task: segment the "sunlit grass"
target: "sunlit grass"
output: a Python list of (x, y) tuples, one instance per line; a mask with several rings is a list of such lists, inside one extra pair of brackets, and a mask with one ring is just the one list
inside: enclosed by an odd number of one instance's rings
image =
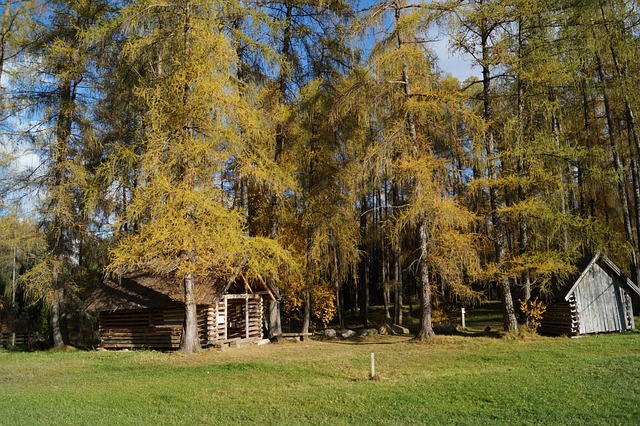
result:
[[(499, 339), (484, 337), (443, 336), (425, 344), (417, 343), (406, 337), (378, 336), (357, 341), (313, 341), (306, 343), (282, 343), (222, 351), (209, 350), (192, 356), (151, 352), (46, 352), (34, 353), (0, 352), (0, 424), (302, 424), (635, 424), (640, 417), (640, 332), (578, 338)], [(370, 352), (376, 353), (376, 367), (380, 380), (368, 381)]]

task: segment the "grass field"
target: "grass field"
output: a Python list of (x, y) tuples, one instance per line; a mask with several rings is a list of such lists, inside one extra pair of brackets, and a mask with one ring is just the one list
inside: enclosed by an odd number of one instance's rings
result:
[[(640, 332), (568, 339), (533, 337), (525, 339), (485, 337), (442, 336), (429, 343), (418, 343), (400, 336), (375, 336), (359, 341), (321, 341), (280, 343), (221, 351), (207, 350), (192, 356), (151, 352), (54, 351), (30, 353), (0, 351), (0, 425), (70, 424), (104, 425), (173, 424), (606, 424), (640, 424)], [(375, 352), (378, 380), (368, 380), (371, 352)]]

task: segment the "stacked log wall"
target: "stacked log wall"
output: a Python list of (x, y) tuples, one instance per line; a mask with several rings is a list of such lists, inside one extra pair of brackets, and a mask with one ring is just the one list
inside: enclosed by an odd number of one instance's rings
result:
[[(108, 349), (140, 349), (175, 350), (179, 348), (184, 318), (184, 307), (178, 306), (164, 308), (100, 312), (100, 325), (101, 347)], [(202, 347), (243, 339), (258, 340), (262, 338), (263, 311), (262, 298), (257, 295), (229, 295), (215, 305), (201, 305), (197, 307), (199, 339)]]
[(576, 307), (575, 298), (571, 297), (569, 301), (558, 301), (554, 302), (548, 306), (541, 322), (540, 333), (544, 334), (557, 336), (564, 335), (570, 336), (579, 334), (579, 319), (578, 312)]
[(100, 325), (101, 347), (108, 349), (143, 349), (174, 350), (179, 348), (184, 313), (180, 314), (181, 307), (176, 308), (127, 310), (108, 313), (104, 312), (100, 313)]
[(4, 347), (8, 348), (14, 345), (20, 347), (28, 347), (34, 345), (38, 342), (38, 333), (15, 333), (7, 332), (0, 334), (0, 347)]

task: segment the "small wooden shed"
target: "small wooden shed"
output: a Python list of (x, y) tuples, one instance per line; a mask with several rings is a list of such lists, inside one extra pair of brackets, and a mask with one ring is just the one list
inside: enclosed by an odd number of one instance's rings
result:
[(541, 323), (540, 333), (554, 335), (579, 335), (595, 333), (631, 331), (635, 328), (632, 301), (632, 297), (640, 296), (640, 289), (622, 273), (620, 269), (609, 259), (603, 255), (595, 255), (580, 271), (580, 275), (574, 280), (570, 280), (565, 286), (561, 288), (554, 300), (549, 303)]
[[(139, 272), (125, 275), (116, 280), (107, 280), (90, 297), (85, 304), (87, 311), (96, 312), (99, 317), (100, 346), (106, 349), (144, 349), (175, 350), (179, 347), (184, 319), (184, 291), (182, 281), (175, 278), (174, 274), (160, 275)], [(212, 276), (196, 277), (196, 300), (200, 342), (203, 347), (228, 344), (241, 341), (259, 341), (263, 335), (263, 299), (275, 300), (274, 293), (263, 280), (247, 281), (241, 275), (230, 282)]]

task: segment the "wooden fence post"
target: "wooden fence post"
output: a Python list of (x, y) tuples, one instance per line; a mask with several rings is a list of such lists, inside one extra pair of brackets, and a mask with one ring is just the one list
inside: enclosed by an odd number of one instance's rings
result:
[(371, 352), (371, 379), (374, 379), (375, 377), (375, 356), (373, 352)]
[(464, 329), (466, 328), (465, 321), (465, 309), (463, 306), (461, 309), (462, 327)]

